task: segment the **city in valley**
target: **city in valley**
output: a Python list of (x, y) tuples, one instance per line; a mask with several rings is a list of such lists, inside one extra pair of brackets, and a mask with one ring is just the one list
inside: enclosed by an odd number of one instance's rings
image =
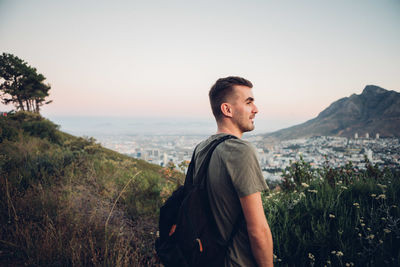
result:
[[(400, 168), (400, 144), (398, 138), (380, 138), (378, 134), (372, 138), (367, 134), (362, 137), (356, 135), (352, 138), (325, 136), (313, 137), (305, 139), (288, 140), (273, 144), (266, 144), (263, 140), (262, 136), (256, 135), (245, 136), (244, 139), (250, 141), (257, 149), (259, 160), (265, 179), (270, 180), (275, 180), (280, 179), (281, 172), (292, 163), (298, 160), (302, 157), (304, 161), (310, 163), (312, 167), (318, 168), (328, 164), (332, 167), (338, 167), (346, 165), (350, 161), (355, 168), (361, 169), (365, 168), (365, 157), (373, 164), (377, 164), (380, 167)], [(101, 135), (96, 137), (97, 141), (106, 147), (124, 154), (155, 164), (162, 166), (167, 166), (168, 162), (173, 162), (176, 166), (183, 161), (189, 161), (196, 144), (197, 144), (208, 137), (204, 135), (187, 135), (183, 136), (175, 135), (120, 135), (116, 136), (110, 135)]]

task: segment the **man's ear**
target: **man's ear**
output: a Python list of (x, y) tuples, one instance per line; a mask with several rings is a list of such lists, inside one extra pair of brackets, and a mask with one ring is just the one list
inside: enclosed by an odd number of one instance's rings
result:
[(222, 103), (221, 106), (221, 112), (222, 112), (224, 116), (229, 117), (233, 117), (232, 112), (233, 112), (232, 109), (231, 105), (228, 103)]

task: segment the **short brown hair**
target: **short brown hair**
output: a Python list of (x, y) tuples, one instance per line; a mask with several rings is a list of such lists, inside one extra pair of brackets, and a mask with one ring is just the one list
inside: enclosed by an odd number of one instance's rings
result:
[(209, 92), (209, 97), (212, 111), (217, 121), (222, 118), (221, 104), (225, 102), (230, 94), (232, 94), (233, 88), (235, 85), (239, 85), (246, 86), (252, 88), (253, 84), (248, 80), (241, 77), (233, 76), (228, 76), (230, 77), (222, 78), (218, 79), (216, 82), (211, 88)]

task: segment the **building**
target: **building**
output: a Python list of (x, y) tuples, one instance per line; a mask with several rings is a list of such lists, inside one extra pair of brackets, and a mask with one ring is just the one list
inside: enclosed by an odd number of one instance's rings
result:
[(367, 152), (367, 157), (370, 162), (373, 162), (373, 153), (371, 149), (368, 149)]

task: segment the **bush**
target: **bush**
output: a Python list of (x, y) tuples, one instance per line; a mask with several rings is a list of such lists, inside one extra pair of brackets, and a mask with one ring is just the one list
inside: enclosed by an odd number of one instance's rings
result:
[(162, 188), (161, 185), (161, 178), (152, 174), (148, 172), (143, 172), (134, 179), (130, 185), (128, 190), (126, 196), (123, 201), (127, 208), (127, 214), (132, 218), (137, 218), (143, 215), (154, 215), (158, 214), (159, 209), (162, 203), (161, 201), (160, 194)]
[(62, 139), (58, 131), (59, 126), (46, 119), (42, 118), (40, 114), (22, 111), (16, 113), (10, 114), (6, 117), (1, 116), (0, 121), (0, 144), (3, 139), (7, 139), (12, 141), (16, 141), (18, 131), (23, 130), (26, 134), (44, 139), (48, 139), (52, 143), (60, 144)]
[(61, 138), (57, 131), (58, 127), (58, 126), (48, 120), (43, 119), (45, 120), (35, 121), (26, 121), (22, 123), (22, 129), (26, 132), (33, 136), (39, 137), (43, 139), (45, 138), (49, 140), (54, 143), (59, 144), (61, 143)]
[[(276, 256), (276, 264), (284, 266), (322, 266), (326, 265), (339, 266), (374, 266), (378, 264), (396, 266), (400, 265), (400, 210), (398, 206), (400, 195), (400, 174), (386, 170), (379, 170), (367, 162), (367, 171), (359, 171), (351, 168), (351, 164), (339, 169), (332, 169), (328, 167), (318, 170), (309, 169), (305, 163), (294, 164), (285, 172), (286, 178), (281, 186), (285, 188), (288, 180), (294, 182), (283, 191), (276, 191), (264, 194), (263, 198), (265, 211), (274, 239), (274, 252)], [(305, 176), (307, 180), (297, 179)], [(297, 178), (290, 175), (298, 175)]]
[(18, 131), (16, 127), (5, 117), (4, 116), (0, 116), (0, 143), (1, 143), (5, 140), (16, 141), (18, 136)]

